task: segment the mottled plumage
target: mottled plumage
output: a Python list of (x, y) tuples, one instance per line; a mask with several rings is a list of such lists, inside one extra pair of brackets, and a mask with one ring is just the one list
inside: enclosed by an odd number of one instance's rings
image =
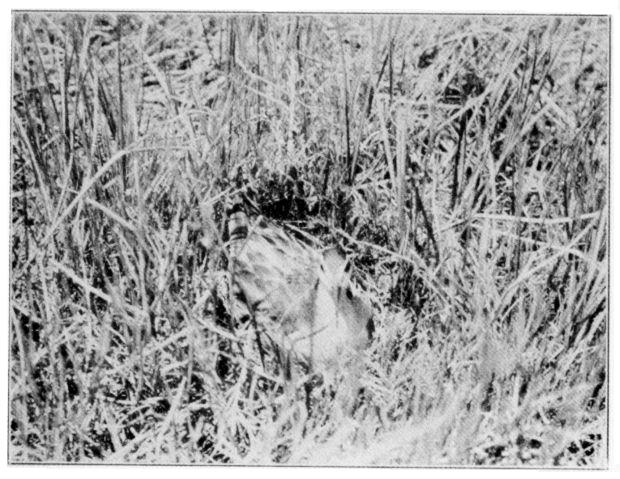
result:
[(268, 328), (268, 333), (281, 349), (298, 357), (303, 357), (312, 363), (325, 365), (336, 361), (340, 358), (357, 354), (365, 348), (369, 339), (369, 324), (372, 314), (370, 306), (345, 272), (346, 260), (334, 247), (322, 252), (297, 240), (278, 227), (260, 221), (250, 222), (244, 212), (239, 211), (231, 215), (229, 222), (230, 248), (230, 271), (235, 294)]

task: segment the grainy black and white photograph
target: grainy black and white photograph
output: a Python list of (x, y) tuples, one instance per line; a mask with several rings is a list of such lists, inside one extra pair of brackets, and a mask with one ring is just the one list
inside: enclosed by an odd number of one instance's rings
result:
[(324, 466), (570, 468), (600, 469), (608, 467), (608, 357), (610, 16), (582, 15), (13, 11), (11, 69), (8, 410), (8, 463), (13, 464), (196, 464)]

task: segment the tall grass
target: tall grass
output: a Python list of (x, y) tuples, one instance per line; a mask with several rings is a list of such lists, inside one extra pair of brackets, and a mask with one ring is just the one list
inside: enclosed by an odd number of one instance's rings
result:
[[(427, 465), (486, 465), (605, 466), (607, 459), (608, 19), (599, 17), (215, 15), (15, 13), (13, 19), (12, 189), (9, 406), (11, 462), (65, 461)], [(332, 398), (348, 369), (344, 366), (317, 383), (305, 399), (303, 383), (287, 388), (249, 325), (234, 324), (227, 299), (224, 202), (239, 193), (267, 218), (290, 225), (326, 244), (340, 243), (352, 258), (355, 275), (375, 308), (375, 333), (364, 364), (363, 394), (353, 415), (346, 415)]]

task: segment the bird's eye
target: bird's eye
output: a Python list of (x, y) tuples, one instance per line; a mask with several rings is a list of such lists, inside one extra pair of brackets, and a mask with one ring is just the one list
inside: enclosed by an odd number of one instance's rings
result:
[(353, 298), (353, 294), (350, 288), (348, 286), (345, 291), (346, 296), (348, 300), (352, 300)]

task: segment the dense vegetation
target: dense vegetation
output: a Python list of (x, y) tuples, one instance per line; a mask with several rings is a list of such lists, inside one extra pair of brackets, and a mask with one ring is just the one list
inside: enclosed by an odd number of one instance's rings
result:
[[(66, 461), (427, 465), (431, 464), (605, 466), (607, 447), (608, 22), (608, 18), (480, 16), (96, 15), (18, 13), (14, 15), (12, 91), (10, 357), (9, 384), (10, 460), (15, 462)], [(353, 274), (374, 305), (376, 327), (364, 364), (363, 388), (352, 416), (331, 399), (347, 369), (333, 371), (307, 389), (300, 383), (287, 388), (275, 364), (263, 359), (256, 330), (232, 321), (226, 293), (225, 202), (239, 195), (268, 220), (294, 227), (325, 245), (338, 243), (350, 256)]]

